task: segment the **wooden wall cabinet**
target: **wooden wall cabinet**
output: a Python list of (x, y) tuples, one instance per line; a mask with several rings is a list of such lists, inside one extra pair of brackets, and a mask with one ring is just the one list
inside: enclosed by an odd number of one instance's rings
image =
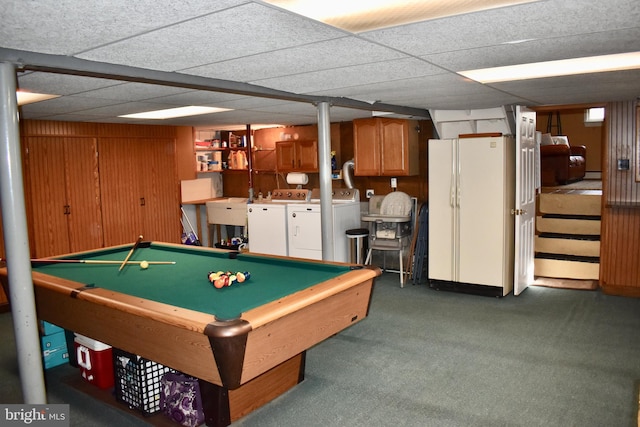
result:
[(355, 161), (354, 176), (410, 176), (419, 174), (419, 158), (418, 131), (419, 125), (417, 121), (382, 118), (371, 118), (353, 120), (354, 144), (354, 157)]
[(318, 172), (318, 164), (317, 141), (313, 140), (290, 140), (286, 141), (277, 141), (275, 145), (276, 157), (276, 168), (278, 172)]
[(135, 242), (138, 235), (143, 235), (145, 240), (176, 242), (180, 235), (180, 202), (176, 176), (175, 153), (175, 140), (164, 138), (104, 138), (99, 140), (100, 160), (100, 183), (104, 229), (104, 246)]
[(30, 203), (32, 211), (34, 240), (32, 251), (37, 258), (91, 249), (103, 246), (103, 236), (96, 139), (89, 137), (66, 137), (44, 136), (26, 138), (26, 148), (25, 157), (28, 173)]

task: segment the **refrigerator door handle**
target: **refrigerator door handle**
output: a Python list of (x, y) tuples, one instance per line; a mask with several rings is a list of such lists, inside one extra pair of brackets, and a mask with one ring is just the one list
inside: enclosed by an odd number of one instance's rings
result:
[(456, 206), (456, 183), (454, 174), (452, 172), (450, 183), (450, 205), (452, 208)]

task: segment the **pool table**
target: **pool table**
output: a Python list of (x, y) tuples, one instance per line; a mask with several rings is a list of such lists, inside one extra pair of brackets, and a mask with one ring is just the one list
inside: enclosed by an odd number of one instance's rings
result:
[[(227, 425), (292, 387), (304, 378), (304, 355), (306, 350), (367, 316), (374, 280), (381, 273), (377, 267), (352, 265), (228, 251), (210, 248), (144, 241), (132, 254), (130, 261), (147, 261), (152, 264), (145, 270), (135, 263), (127, 264), (119, 271), (120, 264), (95, 263), (95, 261), (124, 261), (132, 245), (124, 245), (55, 257), (56, 260), (85, 260), (89, 262), (33, 262), (33, 272), (38, 318), (170, 367), (200, 379), (207, 425)], [(218, 290), (208, 281), (208, 274), (213, 271), (250, 272), (249, 279)], [(6, 282), (6, 268), (0, 270), (0, 279)], [(157, 261), (170, 261), (176, 264), (153, 264)]]

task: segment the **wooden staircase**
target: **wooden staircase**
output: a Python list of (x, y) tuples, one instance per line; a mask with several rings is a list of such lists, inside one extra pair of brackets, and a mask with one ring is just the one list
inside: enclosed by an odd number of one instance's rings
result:
[(599, 279), (600, 234), (602, 190), (569, 190), (555, 189), (547, 191), (543, 190), (538, 199), (538, 214), (536, 218), (536, 229), (534, 271), (537, 280), (542, 280), (546, 278), (562, 280), (567, 282), (578, 281), (589, 281), (596, 287)]

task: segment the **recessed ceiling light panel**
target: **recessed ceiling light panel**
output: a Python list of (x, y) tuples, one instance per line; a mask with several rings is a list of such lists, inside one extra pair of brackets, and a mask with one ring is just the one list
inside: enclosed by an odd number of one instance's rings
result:
[(180, 117), (192, 116), (199, 115), (216, 113), (226, 111), (230, 111), (230, 109), (213, 107), (193, 106), (187, 106), (185, 107), (181, 107), (130, 114), (118, 116), (125, 118), (148, 119), (155, 119), (159, 120)]
[(490, 68), (462, 71), (457, 73), (461, 75), (481, 83), (490, 83), (552, 77), (603, 72), (627, 70), (640, 68), (640, 51), (627, 53), (568, 59)]
[(265, 0), (266, 2), (300, 15), (355, 33), (396, 26), (416, 22), (440, 18), (513, 5), (533, 2), (539, 0), (322, 0)]
[(17, 102), (19, 106), (38, 102), (59, 97), (61, 95), (45, 94), (40, 93), (28, 92), (18, 90), (16, 93), (17, 98)]

